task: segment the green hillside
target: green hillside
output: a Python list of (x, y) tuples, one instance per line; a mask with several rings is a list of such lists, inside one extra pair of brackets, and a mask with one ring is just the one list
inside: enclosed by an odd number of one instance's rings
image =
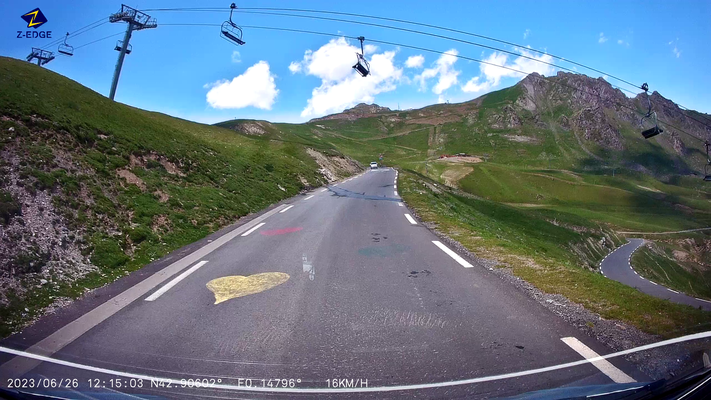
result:
[(249, 213), (258, 211), (275, 202), (296, 194), (307, 187), (322, 185), (325, 181), (318, 171), (319, 167), (299, 142), (267, 141), (239, 135), (229, 130), (170, 117), (113, 102), (71, 80), (26, 62), (0, 57), (0, 227), (5, 233), (0, 244), (0, 337), (37, 315), (45, 305), (82, 294), (84, 289), (99, 286), (146, 264), (179, 247), (193, 242)]

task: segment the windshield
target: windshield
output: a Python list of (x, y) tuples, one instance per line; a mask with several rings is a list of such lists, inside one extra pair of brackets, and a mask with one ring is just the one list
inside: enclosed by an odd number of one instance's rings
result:
[(702, 2), (658, 4), (549, 1), (453, 2), (392, 1), (355, 3), (275, 0), (267, 4), (148, 1), (136, 5), (64, 1), (2, 4), (0, 52), (0, 397), (101, 398), (643, 398), (708, 395), (711, 324), (711, 105), (706, 97), (711, 85), (703, 70), (711, 4)]

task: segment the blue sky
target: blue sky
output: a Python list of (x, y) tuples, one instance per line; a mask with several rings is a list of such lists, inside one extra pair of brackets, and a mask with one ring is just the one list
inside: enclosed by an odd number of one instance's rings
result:
[[(245, 46), (238, 47), (220, 38), (218, 26), (185, 27), (167, 24), (194, 23), (218, 24), (227, 19), (229, 2), (139, 1), (129, 4), (135, 8), (224, 7), (225, 12), (148, 12), (157, 19), (159, 28), (135, 32), (132, 38), (133, 53), (126, 57), (116, 97), (116, 101), (200, 122), (212, 123), (233, 118), (253, 118), (281, 122), (300, 122), (349, 107), (363, 101), (400, 109), (415, 108), (442, 101), (461, 102), (516, 83), (522, 76), (491, 66), (483, 68), (476, 62), (394, 46), (371, 43), (366, 49), (373, 75), (361, 79), (350, 67), (354, 62), (356, 41), (337, 38), (339, 34), (375, 39), (439, 50), (545, 75), (555, 74), (555, 67), (461, 43), (404, 32), (347, 23), (268, 15), (235, 13), (237, 24), (312, 30), (337, 35), (330, 37), (244, 28)], [(362, 2), (247, 0), (237, 2), (238, 7), (270, 7), (305, 8), (376, 15), (417, 21), (478, 33), (541, 50), (590, 66), (635, 83), (648, 82), (651, 89), (689, 108), (711, 113), (710, 55), (707, 41), (711, 36), (711, 2), (705, 1), (416, 1), (366, 1)], [(20, 16), (39, 6), (49, 21), (38, 30), (51, 30), (55, 39), (119, 10), (121, 3), (105, 1), (12, 1), (0, 5), (0, 55), (24, 59), (33, 46), (44, 46), (50, 39), (16, 39), (16, 31), (28, 29)], [(115, 34), (120, 35), (77, 49), (73, 58), (60, 56), (45, 66), (107, 96), (118, 53), (112, 49), (126, 27), (124, 23), (107, 23), (68, 40), (75, 47)], [(501, 48), (572, 68), (569, 64), (526, 50), (476, 38), (457, 36), (464, 39)], [(600, 74), (578, 67), (578, 71), (597, 78)]]

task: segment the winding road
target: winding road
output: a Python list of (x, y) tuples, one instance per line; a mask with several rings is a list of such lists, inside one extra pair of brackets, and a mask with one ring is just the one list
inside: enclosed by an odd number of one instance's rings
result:
[[(376, 398), (486, 398), (510, 396), (542, 389), (618, 383), (627, 384), (650, 379), (623, 358), (586, 361), (612, 351), (560, 318), (523, 292), (471, 259), (459, 255), (413, 217), (397, 192), (397, 171), (383, 168), (289, 199), (251, 218), (176, 252), (76, 302), (0, 343), (0, 385), (12, 377), (77, 379), (78, 387), (52, 389), (66, 398), (97, 398), (124, 394), (177, 398), (230, 397), (310, 398), (317, 395)], [(209, 388), (181, 387), (181, 379), (208, 380)], [(572, 366), (531, 371), (567, 363)]]
[(706, 310), (711, 310), (711, 301), (696, 298), (665, 287), (640, 276), (632, 267), (631, 262), (631, 257), (634, 252), (644, 244), (644, 239), (628, 239), (628, 243), (621, 246), (605, 257), (601, 264), (601, 271), (606, 277), (635, 288), (645, 293), (655, 297), (668, 300), (677, 303), (689, 305), (695, 307), (699, 307)]

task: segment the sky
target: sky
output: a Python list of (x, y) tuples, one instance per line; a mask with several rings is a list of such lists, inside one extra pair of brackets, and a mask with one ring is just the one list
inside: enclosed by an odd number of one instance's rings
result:
[[(264, 119), (275, 122), (300, 122), (337, 112), (363, 102), (399, 109), (417, 108), (436, 103), (466, 101), (515, 84), (525, 75), (499, 67), (503, 66), (527, 73), (536, 72), (546, 76), (555, 75), (563, 66), (638, 93), (635, 88), (605, 75), (613, 75), (639, 85), (643, 82), (666, 97), (694, 110), (711, 113), (711, 55), (706, 41), (711, 37), (711, 1), (473, 1), (365, 0), (358, 2), (307, 0), (240, 0), (232, 20), (243, 27), (245, 46), (238, 46), (220, 37), (220, 24), (229, 18), (229, 2), (172, 0), (168, 1), (134, 1), (128, 5), (141, 10), (165, 8), (223, 8), (223, 11), (145, 11), (157, 20), (158, 27), (134, 32), (131, 39), (132, 53), (126, 56), (115, 100), (137, 107), (204, 123), (214, 123), (234, 118)], [(118, 11), (121, 3), (110, 1), (30, 1), (4, 1), (0, 7), (0, 54), (24, 60), (33, 47), (40, 47)], [(107, 22), (68, 39), (68, 43), (76, 48), (74, 57), (59, 56), (45, 66), (108, 97), (118, 53), (113, 47), (122, 38), (127, 24)], [(408, 20), (460, 30), (511, 42), (516, 46), (439, 30), (392, 22), (329, 14), (308, 14), (419, 30), (498, 48), (512, 54), (443, 38), (354, 23), (255, 13), (263, 11), (241, 9), (252, 7), (298, 8), (354, 13)], [(52, 39), (17, 38), (17, 31), (34, 31), (20, 16), (38, 7), (49, 21), (35, 31), (52, 31)], [(365, 57), (370, 62), (371, 75), (363, 79), (352, 68), (361, 44), (352, 37), (365, 36)], [(316, 31), (332, 36), (260, 29), (256, 26)], [(550, 55), (594, 67), (606, 74), (588, 70)], [(437, 50), (443, 54), (414, 49), (405, 46)], [(459, 57), (488, 61), (488, 65)], [(56, 45), (46, 48), (56, 53)], [(170, 24), (207, 24), (189, 26)]]

